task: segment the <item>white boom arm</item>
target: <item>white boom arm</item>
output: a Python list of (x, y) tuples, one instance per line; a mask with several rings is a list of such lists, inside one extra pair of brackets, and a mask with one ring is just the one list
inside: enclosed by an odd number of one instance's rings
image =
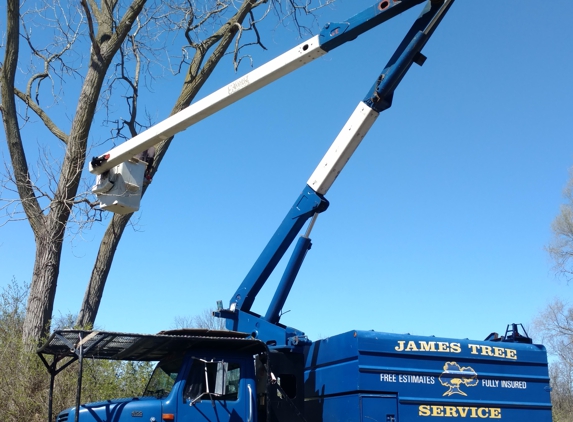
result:
[[(145, 178), (150, 180), (147, 174), (152, 165), (153, 157), (142, 157), (143, 161), (134, 157), (237, 101), (323, 55), (335, 48), (425, 0), (382, 0), (346, 21), (325, 25), (320, 34), (302, 43), (283, 54), (143, 132), (99, 157), (94, 157), (89, 166), (89, 171), (98, 176), (92, 191), (99, 198), (100, 208), (122, 214), (138, 211)], [(453, 0), (429, 0), (421, 14), (367, 96), (359, 105), (308, 181), (308, 186), (317, 194), (324, 195), (328, 190), (378, 116), (380, 112), (390, 107), (394, 89), (412, 63), (422, 64), (425, 59), (420, 51), (432, 31), (434, 22), (438, 22)]]
[(361, 101), (314, 171), (307, 182), (308, 186), (321, 195), (325, 195), (336, 179), (367, 133), (378, 117), (379, 113)]
[(92, 174), (100, 174), (120, 164), (129, 160), (140, 152), (144, 151), (160, 142), (169, 138), (263, 87), (299, 68), (317, 58), (326, 54), (319, 44), (319, 36), (317, 35), (247, 74), (159, 123), (102, 155), (108, 158), (95, 167), (90, 163), (89, 170)]

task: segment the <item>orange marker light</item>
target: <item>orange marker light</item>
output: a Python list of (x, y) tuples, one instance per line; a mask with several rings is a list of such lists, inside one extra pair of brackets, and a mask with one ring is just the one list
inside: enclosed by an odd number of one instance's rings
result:
[(166, 421), (174, 421), (175, 417), (174, 419), (174, 414), (162, 414), (162, 419)]

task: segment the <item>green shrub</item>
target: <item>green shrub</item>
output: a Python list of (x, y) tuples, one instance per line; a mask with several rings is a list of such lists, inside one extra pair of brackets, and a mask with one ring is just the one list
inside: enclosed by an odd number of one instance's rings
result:
[[(0, 422), (26, 422), (47, 421), (50, 374), (36, 353), (27, 351), (22, 342), (22, 328), (28, 287), (13, 280), (11, 284), (4, 288), (0, 296), (0, 372), (0, 395), (2, 402), (0, 409)], [(113, 398), (138, 396), (142, 393), (153, 368), (151, 363), (93, 360), (85, 359), (83, 363), (82, 403), (97, 401)], [(78, 371), (78, 362), (75, 362), (55, 377), (53, 401), (53, 416), (65, 408), (75, 406)]]

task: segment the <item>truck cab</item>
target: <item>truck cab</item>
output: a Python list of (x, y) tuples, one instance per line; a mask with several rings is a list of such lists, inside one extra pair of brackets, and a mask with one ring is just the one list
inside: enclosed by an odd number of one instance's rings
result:
[[(56, 421), (61, 422), (79, 420), (83, 422), (122, 421), (140, 420), (151, 421), (247, 421), (252, 422), (268, 420), (269, 404), (269, 387), (282, 381), (269, 370), (269, 350), (261, 340), (247, 339), (245, 334), (225, 331), (191, 330), (166, 331), (155, 335), (147, 335), (74, 330), (62, 330), (54, 332), (46, 344), (39, 352), (53, 379), (59, 371), (73, 362), (80, 360), (81, 369), (83, 358), (158, 362), (141, 397), (117, 399), (85, 404), (64, 410), (58, 414)], [(282, 382), (289, 383), (289, 375), (285, 374)], [(289, 399), (275, 393), (274, 398)], [(82, 386), (80, 374), (78, 385)]]
[(143, 394), (142, 406), (138, 413), (144, 414), (147, 405), (150, 409), (150, 417), (169, 420), (170, 415), (178, 415), (178, 420), (217, 420), (228, 421), (243, 420), (243, 415), (248, 415), (248, 420), (257, 420), (254, 404), (256, 400), (256, 378), (253, 354), (243, 353), (239, 350), (218, 349), (193, 349), (168, 356), (158, 363)]

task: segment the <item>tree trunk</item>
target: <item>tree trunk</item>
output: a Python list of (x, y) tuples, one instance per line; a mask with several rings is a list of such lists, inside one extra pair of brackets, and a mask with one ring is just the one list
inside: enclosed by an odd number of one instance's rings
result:
[(41, 228), (33, 227), (36, 243), (36, 258), (30, 288), (27, 310), (24, 322), (23, 338), (26, 343), (31, 344), (40, 340), (48, 333), (59, 272), (60, 260), (65, 230), (79, 185), (85, 160), (88, 135), (99, 95), (107, 68), (100, 63), (89, 68), (80, 96), (68, 142), (57, 189), (51, 202), (49, 212), (44, 218), (45, 225)]
[(40, 236), (36, 238), (36, 253), (33, 274), (31, 283), (23, 329), (23, 338), (30, 342), (29, 344), (30, 348), (37, 346), (37, 341), (41, 340), (49, 330), (49, 325), (52, 315), (58, 276), (59, 272), (62, 247), (63, 230), (53, 230), (47, 227)]
[[(145, 4), (145, 0), (135, 0), (118, 25), (115, 33), (109, 37), (99, 37), (107, 41), (98, 42), (93, 38), (90, 56), (90, 63), (83, 83), (66, 148), (65, 154), (56, 191), (50, 203), (49, 213), (43, 217), (46, 226), (40, 228), (31, 221), (36, 241), (36, 258), (30, 290), (28, 305), (24, 322), (23, 339), (31, 347), (48, 333), (56, 290), (63, 240), (67, 223), (72, 210), (84, 167), (89, 133), (107, 71), (116, 53), (130, 30), (133, 23)], [(103, 31), (111, 28), (113, 8), (106, 7), (103, 11), (93, 10), (101, 20), (98, 30)], [(27, 210), (24, 204), (29, 220), (36, 216)]]
[(89, 329), (93, 328), (94, 321), (97, 315), (106, 281), (112, 264), (115, 253), (123, 232), (130, 219), (132, 214), (124, 215), (117, 215), (116, 213), (113, 217), (102, 239), (94, 267), (91, 274), (90, 281), (86, 290), (81, 308), (76, 321), (76, 326)]

